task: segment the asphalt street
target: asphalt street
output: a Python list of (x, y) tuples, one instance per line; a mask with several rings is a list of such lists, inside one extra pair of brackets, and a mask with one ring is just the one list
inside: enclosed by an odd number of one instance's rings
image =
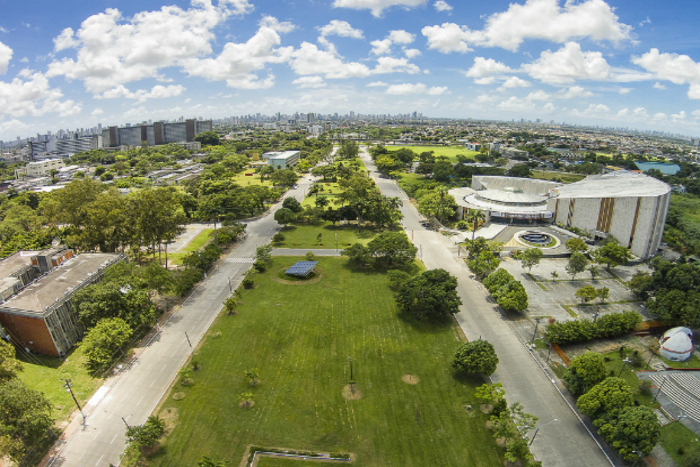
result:
[[(125, 425), (141, 425), (148, 418), (192, 352), (188, 339), (192, 346), (196, 347), (221, 309), (223, 300), (242, 282), (244, 272), (252, 266), (252, 259), (258, 246), (269, 243), (271, 237), (280, 229), (273, 217), (275, 211), (281, 206), (281, 201), (261, 218), (248, 223), (244, 240), (233, 249), (170, 317), (167, 322), (160, 324), (160, 331), (138, 349), (135, 360), (106, 382), (88, 402), (84, 410), (87, 420), (85, 426), (80, 423), (80, 415), (76, 414), (51, 454), (43, 461), (41, 465), (75, 467), (119, 465), (121, 456), (126, 446)], [(311, 183), (308, 176), (299, 181), (298, 187), (287, 193), (284, 197), (293, 196), (301, 202)]]
[[(536, 415), (539, 419), (537, 426), (541, 427), (531, 447), (534, 456), (546, 466), (587, 467), (615, 465), (592, 436), (561, 394), (554, 380), (544, 371), (524, 343), (520, 341), (496, 307), (489, 299), (482, 286), (475, 281), (463, 261), (457, 258), (455, 245), (445, 236), (421, 226), (418, 212), (394, 180), (379, 177), (375, 167), (364, 147), (360, 155), (382, 193), (387, 196), (398, 197), (402, 200), (403, 226), (407, 234), (419, 251), (419, 255), (428, 269), (443, 268), (458, 279), (458, 291), (463, 303), (456, 318), (469, 340), (485, 339), (493, 344), (500, 361), (497, 371), (492, 375), (492, 381), (502, 383), (509, 403), (518, 402), (522, 403), (526, 412)], [(531, 429), (530, 438), (535, 431)]]

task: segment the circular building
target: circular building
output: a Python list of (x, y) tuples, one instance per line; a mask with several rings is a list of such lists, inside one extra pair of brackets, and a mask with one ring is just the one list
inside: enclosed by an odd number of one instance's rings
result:
[(683, 327), (678, 327), (668, 330), (661, 339), (661, 346), (659, 352), (660, 355), (665, 358), (672, 361), (683, 361), (687, 360), (691, 357), (693, 349), (692, 336), (692, 332), (690, 329)]

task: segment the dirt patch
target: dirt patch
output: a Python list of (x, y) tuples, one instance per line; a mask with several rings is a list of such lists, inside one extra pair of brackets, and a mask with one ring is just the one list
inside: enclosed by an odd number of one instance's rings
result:
[(419, 383), (419, 378), (416, 376), (410, 374), (406, 374), (402, 376), (402, 381), (406, 383), (411, 385), (415, 385)]
[(255, 402), (251, 400), (244, 400), (239, 403), (239, 407), (242, 408), (248, 409), (253, 407), (255, 404)]
[(173, 407), (169, 407), (159, 413), (158, 415), (165, 423), (165, 428), (163, 437), (167, 437), (174, 429), (177, 425), (178, 419), (178, 410)]
[(486, 414), (490, 413), (493, 409), (493, 405), (489, 404), (481, 404), (480, 406), (480, 410), (481, 412)]
[(343, 389), (342, 393), (343, 397), (349, 400), (357, 400), (362, 398), (362, 394), (356, 383), (352, 385), (348, 384)]
[[(319, 266), (316, 266), (315, 271), (315, 277), (307, 280), (286, 280), (271, 274), (270, 279), (276, 282), (284, 284), (293, 285), (308, 285), (317, 283), (321, 280), (323, 275), (322, 270)], [(288, 269), (288, 266), (279, 270), (277, 274), (282, 273)]]
[(186, 394), (182, 392), (178, 392), (173, 394), (172, 399), (176, 401), (179, 401), (185, 398)]

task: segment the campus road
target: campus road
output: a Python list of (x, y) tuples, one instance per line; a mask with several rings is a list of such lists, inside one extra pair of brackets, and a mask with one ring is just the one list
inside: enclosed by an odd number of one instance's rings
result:
[[(392, 197), (399, 197), (403, 203), (402, 212), (404, 216), (402, 223), (407, 234), (419, 251), (421, 259), (429, 269), (443, 268), (458, 279), (458, 291), (463, 303), (456, 318), (469, 340), (485, 339), (494, 345), (500, 362), (492, 380), (503, 384), (508, 401), (512, 403), (517, 401), (523, 404), (525, 411), (540, 417), (537, 426), (541, 427), (531, 447), (534, 455), (546, 467), (592, 467), (613, 465), (559, 392), (554, 381), (544, 372), (525, 345), (520, 341), (477, 283), (473, 279), (464, 262), (456, 258), (454, 245), (444, 236), (421, 226), (418, 212), (393, 180), (381, 178), (363, 146), (360, 155), (383, 194)], [(535, 433), (531, 429), (529, 437)]]
[[(126, 447), (125, 424), (138, 425), (143, 424), (159, 402), (191, 352), (190, 343), (195, 348), (222, 308), (222, 302), (242, 281), (244, 272), (250, 268), (258, 246), (269, 243), (270, 239), (280, 228), (272, 216), (282, 203), (278, 203), (263, 217), (248, 223), (244, 240), (233, 249), (170, 317), (166, 322), (160, 324), (160, 331), (138, 349), (136, 359), (116, 375), (108, 379), (89, 401), (84, 409), (87, 419), (86, 425), (82, 426), (79, 414), (74, 414), (73, 420), (41, 466), (52, 466), (81, 467), (119, 465), (121, 455)], [(292, 196), (302, 201), (310, 186), (312, 180), (308, 176), (299, 180), (299, 187), (287, 193), (285, 197)]]

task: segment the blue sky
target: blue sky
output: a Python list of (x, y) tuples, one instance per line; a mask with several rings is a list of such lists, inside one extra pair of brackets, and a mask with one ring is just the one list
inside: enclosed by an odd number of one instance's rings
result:
[(487, 1), (425, 0), (216, 0), (119, 2), (99, 0), (88, 2), (0, 2), (0, 139), (8, 140), (50, 130), (119, 124), (180, 117), (221, 117), (248, 113), (315, 112), (402, 113), (416, 111), (435, 117), (550, 120), (677, 132), (693, 136), (700, 136), (700, 37), (696, 33), (700, 17), (700, 5), (696, 1), (548, 0)]

